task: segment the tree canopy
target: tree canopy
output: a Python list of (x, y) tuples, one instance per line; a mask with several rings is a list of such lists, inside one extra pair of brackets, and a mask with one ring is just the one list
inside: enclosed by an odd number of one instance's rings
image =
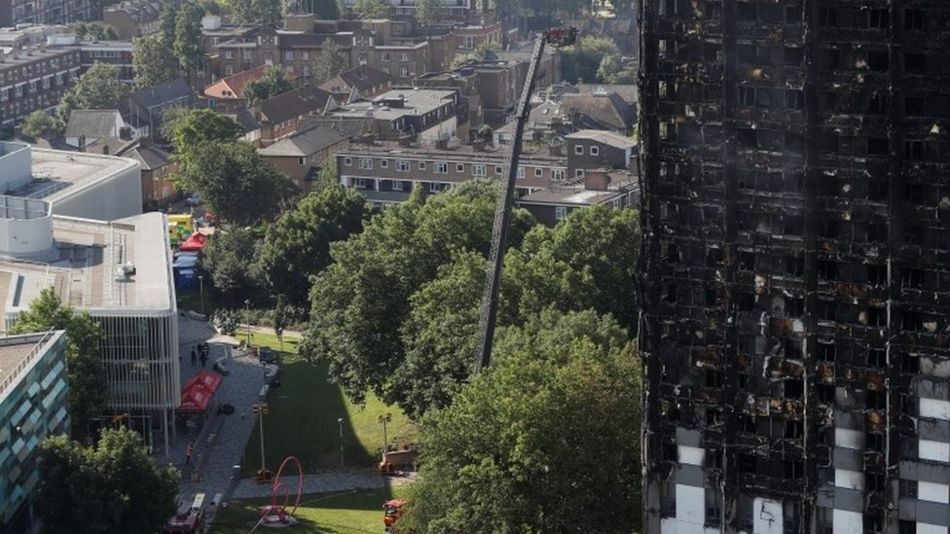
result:
[(286, 74), (283, 68), (277, 65), (271, 65), (265, 69), (263, 76), (256, 80), (249, 82), (245, 87), (243, 94), (248, 105), (251, 106), (258, 102), (262, 101), (290, 90), (292, 86), (291, 82), (287, 79)]
[(442, 6), (440, 0), (417, 0), (416, 4), (415, 17), (418, 22), (423, 26), (432, 24), (441, 20), (443, 15), (442, 10)]
[(422, 419), (422, 466), (419, 478), (409, 491), (410, 509), (399, 525), (411, 530), (430, 532), (630, 532), (638, 525), (640, 512), (640, 364), (624, 330), (610, 318), (588, 311), (563, 314), (548, 310), (521, 326), (500, 329), (493, 363), (464, 386), (450, 407), (429, 413)]
[(240, 23), (247, 24), (260, 25), (269, 28), (277, 28), (281, 25), (283, 16), (283, 2), (275, 0), (226, 0), (225, 7), (235, 21)]
[(185, 2), (177, 9), (174, 39), (172, 43), (172, 50), (179, 63), (180, 69), (186, 73), (190, 80), (191, 72), (205, 63), (205, 54), (202, 44), (201, 18), (204, 14), (204, 10), (194, 2)]
[[(605, 81), (597, 74), (602, 62), (607, 56), (615, 56), (619, 58), (620, 53), (616, 44), (608, 36), (586, 35), (580, 38), (578, 43), (574, 45), (561, 50), (562, 57), (561, 62), (562, 75), (565, 80), (574, 83), (580, 80), (589, 83)], [(608, 69), (600, 73), (612, 74)]]
[[(530, 230), (520, 246), (507, 253), (503, 274), (498, 325), (518, 325), (550, 308), (565, 312), (593, 309), (602, 314), (610, 314), (632, 333), (637, 325), (636, 269), (639, 240), (638, 214), (633, 210), (617, 210), (606, 207), (593, 207), (574, 211), (553, 229), (537, 226)], [(416, 419), (430, 409), (446, 407), (473, 369), (481, 295), (484, 287), (487, 261), (476, 253), (458, 254), (453, 262), (442, 266), (434, 279), (424, 285), (410, 297), (410, 313), (401, 330), (406, 359), (394, 371), (388, 385), (389, 397)]]
[(115, 40), (119, 38), (113, 28), (101, 22), (96, 22), (78, 21), (69, 24), (68, 28), (72, 32), (81, 40)]
[(179, 473), (173, 467), (159, 468), (152, 462), (139, 435), (126, 428), (106, 429), (95, 447), (85, 447), (63, 436), (51, 437), (42, 443), (39, 459), (39, 480), (35, 500), (36, 510), (47, 531), (56, 534), (119, 532), (157, 532), (175, 510), (175, 498), (178, 492)]
[(330, 244), (362, 231), (362, 221), (367, 209), (362, 194), (334, 183), (306, 196), (292, 209), (284, 212), (268, 230), (258, 261), (260, 272), (269, 289), (275, 294), (286, 295), (292, 304), (303, 307), (308, 305), (307, 297), (310, 286), (310, 277), (319, 273), (331, 263)]
[[(452, 261), (457, 253), (468, 249), (487, 256), (498, 186), (490, 180), (475, 180), (457, 185), (448, 191), (424, 200), (417, 196), (408, 202), (388, 208), (365, 225), (363, 232), (331, 246), (332, 264), (315, 278), (311, 294), (311, 326), (302, 348), (305, 355), (329, 362), (331, 374), (353, 398), (360, 400), (366, 391), (373, 391), (392, 400), (388, 387), (391, 374), (403, 361), (405, 354), (400, 328), (410, 309), (410, 298), (422, 285), (436, 277), (440, 266)], [(533, 220), (526, 211), (515, 210), (509, 243), (516, 247)]]
[(108, 385), (105, 380), (100, 359), (99, 347), (101, 334), (99, 326), (86, 311), (78, 312), (62, 302), (52, 288), (45, 288), (18, 317), (17, 321), (10, 330), (11, 334), (45, 332), (51, 329), (65, 330), (67, 335), (67, 376), (69, 387), (67, 396), (73, 436), (84, 440), (88, 434), (88, 427), (94, 418), (105, 412), (108, 400)]
[(178, 76), (178, 65), (173, 55), (169, 53), (169, 48), (160, 32), (152, 35), (142, 36), (135, 40), (133, 44), (133, 67), (136, 86), (142, 88), (151, 87), (173, 79)]
[(232, 305), (240, 304), (249, 294), (254, 293), (257, 287), (257, 281), (252, 266), (255, 260), (258, 242), (250, 230), (230, 226), (216, 233), (205, 247), (199, 260), (201, 269), (208, 274), (215, 291)]
[(163, 117), (162, 134), (171, 141), (175, 153), (175, 157), (184, 172), (194, 161), (194, 152), (200, 146), (206, 143), (216, 141), (235, 141), (242, 135), (243, 130), (239, 124), (229, 117), (207, 108), (197, 109), (190, 109), (178, 107), (168, 109)]
[(60, 118), (65, 124), (68, 120), (72, 110), (102, 109), (115, 109), (129, 93), (130, 88), (120, 80), (121, 72), (119, 66), (101, 63), (94, 63), (63, 96), (58, 107)]
[(325, 39), (322, 45), (320, 53), (315, 56), (312, 72), (313, 72), (314, 83), (323, 83), (337, 76), (345, 68), (345, 61), (341, 53), (341, 49), (334, 39)]
[(392, 6), (384, 0), (356, 0), (352, 9), (360, 19), (373, 19), (388, 18), (392, 13)]
[(177, 175), (178, 182), (184, 190), (199, 194), (207, 208), (225, 220), (243, 226), (250, 225), (272, 216), (278, 212), (280, 203), (294, 193), (295, 187), (289, 178), (271, 167), (257, 152), (255, 146), (239, 141), (209, 141), (197, 145), (189, 151), (187, 166)]
[(48, 114), (43, 110), (36, 110), (29, 114), (21, 123), (21, 131), (24, 136), (35, 139), (44, 137), (52, 133), (62, 130), (64, 124), (55, 117)]

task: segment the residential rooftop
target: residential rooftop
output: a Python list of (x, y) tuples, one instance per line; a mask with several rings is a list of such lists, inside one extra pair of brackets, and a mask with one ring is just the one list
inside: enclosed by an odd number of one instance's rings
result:
[(14, 196), (41, 199), (55, 203), (77, 194), (87, 188), (95, 186), (128, 169), (138, 167), (138, 162), (132, 159), (88, 153), (69, 152), (32, 147), (32, 181), (8, 193)]
[(377, 96), (372, 102), (359, 102), (348, 104), (340, 109), (333, 111), (330, 115), (337, 117), (358, 118), (370, 118), (393, 121), (407, 115), (423, 115), (435, 111), (448, 101), (454, 101), (456, 92), (448, 90), (422, 89), (394, 89)]
[(589, 130), (582, 130), (566, 135), (564, 139), (583, 139), (596, 141), (605, 144), (621, 149), (634, 148), (636, 145), (631, 137), (627, 137), (610, 131), (587, 129)]
[(538, 190), (522, 197), (517, 201), (521, 203), (547, 205), (566, 205), (589, 206), (598, 205), (612, 200), (618, 197), (626, 194), (626, 192), (618, 191), (586, 190)]
[[(413, 158), (440, 159), (449, 160), (464, 159), (468, 161), (474, 159), (486, 159), (494, 162), (506, 159), (510, 151), (509, 147), (499, 147), (487, 145), (482, 148), (478, 148), (472, 145), (451, 144), (444, 148), (439, 148), (431, 145), (415, 146), (401, 146), (398, 142), (384, 141), (376, 141), (372, 144), (352, 142), (349, 146), (336, 151), (338, 155), (344, 155), (358, 157), (362, 155), (387, 155)], [(525, 146), (522, 151), (521, 158), (522, 162), (529, 161), (562, 164), (566, 164), (566, 156), (551, 154), (550, 151)]]

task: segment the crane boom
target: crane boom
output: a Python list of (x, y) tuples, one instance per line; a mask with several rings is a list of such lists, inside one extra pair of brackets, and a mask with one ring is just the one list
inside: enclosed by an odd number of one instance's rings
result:
[(495, 326), (497, 314), (499, 293), (502, 270), (514, 200), (515, 188), (524, 130), (530, 111), (530, 101), (535, 87), (536, 75), (547, 43), (557, 47), (573, 44), (576, 40), (577, 30), (573, 28), (554, 28), (543, 33), (536, 41), (515, 115), (516, 121), (514, 137), (508, 159), (506, 180), (499, 197), (494, 218), (485, 288), (482, 299), (479, 326), (479, 335), (475, 368), (476, 372), (490, 364)]

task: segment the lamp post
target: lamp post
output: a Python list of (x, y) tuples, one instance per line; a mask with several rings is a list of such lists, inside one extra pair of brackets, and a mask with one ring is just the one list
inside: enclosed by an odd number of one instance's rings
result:
[(380, 414), (378, 417), (378, 422), (382, 425), (383, 429), (383, 456), (385, 459), (385, 455), (388, 449), (387, 428), (387, 423), (391, 422), (392, 416), (391, 412), (384, 414)]
[(340, 445), (340, 454), (341, 468), (344, 467), (344, 454), (343, 431), (343, 418), (338, 418), (339, 429)]
[(200, 294), (200, 306), (201, 314), (204, 315), (205, 313), (204, 299), (203, 292), (203, 275), (199, 275), (198, 278), (199, 278)]
[(249, 307), (251, 302), (248, 298), (245, 302), (245, 321), (247, 321), (246, 326), (246, 345), (249, 350), (251, 346), (250, 341), (251, 332), (249, 318)]

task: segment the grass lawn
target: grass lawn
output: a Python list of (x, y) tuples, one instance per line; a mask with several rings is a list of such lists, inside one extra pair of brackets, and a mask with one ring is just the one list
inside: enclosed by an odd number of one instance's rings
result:
[[(337, 420), (342, 418), (344, 454), (342, 459), (346, 468), (374, 466), (383, 445), (382, 426), (376, 421), (379, 414), (392, 413), (392, 420), (387, 426), (389, 444), (414, 441), (415, 428), (398, 407), (386, 405), (373, 395), (368, 396), (364, 405), (355, 404), (345, 397), (339, 386), (328, 383), (326, 364), (313, 365), (296, 356), (299, 341), (285, 336), (281, 356), (282, 373), (280, 386), (272, 389), (269, 395), (269, 414), (264, 417), (264, 434), (267, 467), (274, 470), (287, 455), (297, 456), (303, 464), (305, 472), (340, 468), (340, 425)], [(255, 426), (254, 431), (246, 446), (244, 471), (247, 476), (253, 475), (260, 467), (260, 447), (259, 426)], [(256, 346), (268, 346), (279, 352), (280, 342), (272, 333), (252, 333), (252, 344)]]
[[(383, 531), (383, 517), (382, 502), (401, 494), (401, 488), (388, 489), (364, 490), (331, 494), (320, 494), (304, 495), (301, 500), (302, 505), (297, 514), (298, 524), (292, 527), (280, 529), (280, 532), (306, 533), (379, 533)], [(258, 506), (270, 503), (268, 499), (254, 499), (243, 501), (231, 501), (226, 509), (219, 511), (211, 530), (211, 534), (245, 534), (258, 522)]]

